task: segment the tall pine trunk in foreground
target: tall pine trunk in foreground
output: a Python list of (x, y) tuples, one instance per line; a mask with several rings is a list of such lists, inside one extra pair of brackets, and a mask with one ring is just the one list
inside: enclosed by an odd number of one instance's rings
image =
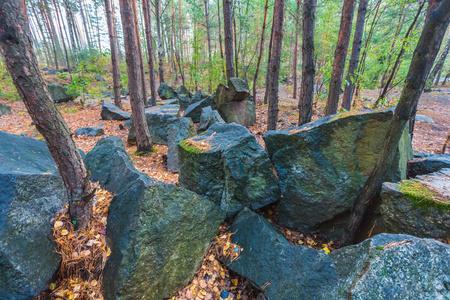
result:
[(122, 108), (120, 90), (120, 73), (118, 60), (117, 56), (116, 43), (117, 36), (115, 36), (114, 24), (113, 22), (111, 8), (111, 4), (110, 0), (104, 0), (106, 16), (110, 45), (112, 68), (113, 85), (114, 93), (114, 102), (117, 107)]
[(273, 30), (272, 51), (267, 75), (269, 79), (268, 81), (269, 85), (266, 89), (266, 93), (268, 94), (268, 123), (267, 130), (276, 130), (276, 128), (278, 117), (278, 87), (281, 56), (283, 33), (283, 28), (285, 8), (285, 0), (275, 0), (274, 6), (272, 30)]
[(151, 19), (151, 12), (150, 7), (149, 0), (143, 0), (144, 19), (145, 27), (146, 38), (148, 51), (148, 60), (150, 80), (151, 102), (151, 106), (156, 106), (156, 93), (155, 80), (154, 67), (154, 63), (153, 59), (154, 55), (152, 40)]
[(268, 0), (266, 0), (265, 5), (264, 12), (264, 16), (261, 35), (260, 46), (257, 64), (253, 82), (253, 95), (255, 102), (256, 100), (256, 92), (257, 80), (261, 61), (264, 48), (264, 37), (265, 33), (267, 16), (268, 8)]
[(233, 64), (233, 49), (232, 26), (232, 15), (231, 0), (223, 0), (224, 27), (224, 41), (226, 64), (226, 70), (227, 79), (228, 81), (231, 77), (235, 77), (235, 72)]
[(0, 51), (4, 58), (6, 66), (21, 97), (37, 129), (44, 137), (50, 152), (57, 166), (68, 192), (69, 200), (69, 212), (72, 219), (79, 226), (84, 227), (89, 221), (91, 214), (91, 208), (89, 200), (92, 193), (89, 181), (89, 174), (86, 170), (83, 161), (72, 137), (70, 130), (56, 106), (47, 89), (46, 84), (40, 73), (36, 57), (33, 50), (29, 31), (25, 1), (9, 0), (2, 0), (0, 4)]
[(314, 95), (315, 66), (314, 57), (314, 39), (315, 15), (317, 0), (303, 0), (303, 25), (302, 48), (302, 69), (301, 88), (299, 102), (299, 125), (302, 125), (311, 121)]
[(139, 50), (137, 34), (137, 31), (135, 27), (135, 19), (133, 5), (133, 0), (120, 0), (120, 11), (123, 27), (123, 32), (126, 58), (128, 78), (128, 85), (133, 118), (133, 124), (135, 129), (136, 135), (137, 152), (152, 151), (152, 145), (147, 125), (144, 109), (144, 94), (142, 90), (142, 74), (140, 65), (140, 58), (136, 54)]
[(355, 27), (355, 31), (353, 41), (352, 51), (347, 75), (347, 81), (348, 83), (345, 88), (343, 98), (342, 104), (342, 108), (350, 112), (352, 101), (354, 88), (355, 86), (355, 72), (358, 66), (360, 53), (361, 52), (362, 40), (364, 31), (365, 17), (366, 16), (368, 0), (360, 0), (358, 10), (357, 19)]
[(297, 0), (297, 7), (295, 16), (296, 16), (295, 37), (294, 51), (293, 66), (293, 87), (294, 85), (293, 92), (293, 98), (296, 99), (297, 97), (297, 78), (298, 80), (297, 70), (298, 60), (297, 62), (298, 56), (298, 36), (299, 26), (300, 12), (301, 0)]
[(352, 211), (350, 220), (345, 229), (342, 240), (342, 245), (347, 245), (352, 243), (366, 211), (372, 198), (379, 192), (385, 176), (392, 163), (395, 153), (394, 149), (399, 143), (403, 130), (414, 113), (414, 108), (416, 107), (425, 85), (428, 73), (433, 63), (442, 41), (445, 31), (449, 24), (450, 20), (450, 0), (442, 0), (439, 6), (428, 16), (412, 58), (411, 63), (399, 101), (394, 113), (380, 156), (373, 170), (356, 200), (354, 208)]
[(334, 59), (332, 72), (330, 80), (329, 91), (325, 112), (325, 116), (331, 115), (336, 113), (338, 107), (339, 99), (346, 58), (350, 40), (354, 9), (356, 0), (344, 0), (339, 33)]

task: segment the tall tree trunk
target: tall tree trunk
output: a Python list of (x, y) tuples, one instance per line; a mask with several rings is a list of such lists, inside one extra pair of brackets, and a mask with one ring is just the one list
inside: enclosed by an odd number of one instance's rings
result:
[(264, 48), (264, 37), (265, 33), (267, 16), (268, 8), (268, 0), (266, 0), (264, 10), (264, 16), (261, 35), (260, 46), (257, 64), (253, 82), (253, 95), (255, 102), (256, 100), (256, 94), (257, 80), (261, 61)]
[(147, 103), (147, 96), (145, 80), (144, 62), (142, 52), (141, 40), (140, 36), (139, 29), (137, 14), (136, 0), (132, 0), (133, 9), (133, 13), (135, 24), (136, 36), (137, 40), (138, 52), (133, 54), (136, 55), (137, 53), (140, 62), (139, 66), (141, 70), (141, 78), (140, 76), (141, 81), (143, 98), (143, 103), (144, 107), (148, 106)]
[(218, 23), (219, 39), (220, 51), (221, 59), (223, 59), (223, 54), (222, 41), (221, 26), (220, 9), (220, 0), (217, 0), (218, 16)]
[(157, 36), (157, 39), (158, 44), (157, 48), (159, 63), (158, 68), (160, 83), (164, 83), (164, 78), (163, 59), (162, 46), (161, 25), (160, 4), (160, 0), (154, 0), (156, 20), (158, 38)]
[[(183, 66), (183, 52), (182, 27), (182, 22), (181, 5), (181, 0), (179, 0), (179, 31), (180, 37), (179, 35), (180, 49), (180, 61)], [(183, 71), (182, 70), (184, 79), (184, 69)], [(184, 84), (185, 84), (184, 80), (183, 83)], [(219, 26), (220, 28), (220, 23)], [(183, 69), (185, 68), (181, 68)]]
[(383, 179), (392, 163), (395, 153), (394, 149), (397, 147), (404, 129), (414, 112), (414, 108), (417, 104), (421, 95), (426, 82), (426, 78), (438, 51), (447, 27), (450, 21), (450, 0), (442, 0), (439, 6), (430, 14), (425, 23), (420, 38), (413, 55), (405, 83), (389, 129), (387, 133), (383, 148), (376, 164), (357, 199), (349, 221), (343, 235), (342, 244), (347, 245), (353, 242), (354, 238), (363, 218), (371, 199), (374, 198), (379, 191), (383, 182)]
[(111, 9), (112, 19), (113, 23), (114, 35), (116, 38), (117, 48), (118, 54), (118, 58), (119, 62), (122, 61), (122, 54), (120, 45), (118, 37), (117, 29), (115, 12), (115, 8), (114, 1), (112, 1), (111, 4)]
[(339, 33), (334, 59), (332, 72), (330, 80), (329, 91), (325, 112), (325, 116), (336, 114), (339, 102), (339, 96), (341, 91), (341, 87), (345, 64), (351, 33), (354, 10), (356, 0), (344, 0)]
[(97, 35), (98, 47), (100, 53), (101, 51), (101, 46), (100, 31), (99, 24), (98, 9), (98, 5), (96, 1), (94, 1), (95, 9), (96, 24), (97, 30)]
[(156, 106), (156, 93), (154, 67), (154, 59), (153, 61), (154, 54), (152, 40), (153, 40), (152, 36), (151, 21), (151, 12), (149, 2), (149, 0), (143, 0), (144, 19), (145, 25), (146, 38), (148, 51), (148, 60), (150, 80), (151, 102), (151, 106)]
[[(273, 37), (273, 31), (274, 29), (272, 25), (271, 33), (269, 41), (268, 58), (268, 65), (270, 65), (271, 55), (272, 51)], [(264, 104), (267, 104), (268, 102), (268, 90), (270, 78), (267, 73), (266, 75), (266, 83), (265, 88), (266, 86), (266, 91), (264, 97)]]
[(64, 0), (64, 5), (66, 12), (67, 23), (69, 30), (69, 35), (71, 40), (72, 48), (75, 58), (75, 62), (76, 66), (78, 64), (77, 45), (75, 38), (75, 28), (73, 20), (73, 16), (71, 4), (68, 0)]
[[(212, 58), (211, 57), (211, 47), (210, 28), (209, 18), (208, 5), (208, 0), (204, 0), (205, 13), (205, 17), (207, 33), (208, 52), (209, 68), (210, 70), (212, 66), (211, 65)], [(212, 87), (212, 81), (211, 74), (212, 72), (210, 71), (208, 75), (209, 79), (209, 83), (208, 92), (211, 93)]]
[(48, 19), (50, 27), (52, 32), (52, 36), (58, 52), (62, 51), (61, 50), (61, 49), (57, 33), (53, 20), (51, 9), (48, 4), (48, 2), (47, 0), (43, 0), (44, 5)]
[(81, 0), (78, 0), (80, 11), (80, 15), (81, 13), (84, 28), (87, 42), (89, 48), (91, 48), (91, 43), (89, 34), (85, 16), (83, 6), (81, 2)]
[(142, 78), (143, 76), (140, 65), (140, 58), (136, 55), (139, 51), (137, 32), (135, 27), (134, 4), (133, 5), (134, 0), (120, 0), (120, 11), (123, 27), (123, 32), (126, 58), (128, 78), (128, 86), (130, 94), (130, 100), (133, 117), (133, 123), (136, 133), (137, 152), (152, 151), (152, 143), (149, 134), (143, 104), (145, 100), (142, 88)]
[(299, 24), (300, 12), (301, 0), (297, 0), (296, 18), (295, 35), (294, 51), (293, 64), (293, 82), (294, 87), (293, 90), (293, 98), (296, 99), (297, 97), (297, 78), (298, 80), (297, 70), (298, 60), (297, 62), (298, 54), (298, 38)]
[(353, 41), (352, 49), (347, 76), (347, 80), (348, 84), (346, 86), (344, 92), (342, 104), (342, 108), (350, 112), (355, 82), (355, 72), (357, 68), (362, 44), (362, 40), (364, 31), (365, 17), (366, 16), (368, 0), (360, 0), (358, 9), (357, 18), (355, 26), (355, 31)]
[(429, 91), (431, 90), (431, 86), (437, 74), (439, 73), (439, 75), (436, 80), (435, 84), (437, 86), (440, 75), (440, 73), (443, 67), (450, 49), (450, 35), (445, 46), (435, 66), (430, 73), (428, 77), (426, 86), (425, 91)]
[(285, 0), (275, 0), (274, 4), (273, 21), (272, 27), (273, 33), (273, 42), (272, 53), (268, 69), (269, 85), (267, 89), (268, 97), (268, 123), (267, 130), (276, 130), (278, 117), (278, 90), (279, 74), (281, 57), (283, 33), (283, 28), (285, 8)]
[(389, 88), (393, 79), (395, 74), (400, 66), (403, 54), (406, 52), (405, 48), (408, 43), (408, 38), (414, 27), (420, 15), (421, 11), (424, 6), (425, 2), (421, 2), (418, 11), (406, 34), (400, 51), (395, 62), (389, 77), (387, 80), (382, 92), (373, 106), (376, 108), (381, 100), (385, 98), (387, 94)]
[(60, 32), (61, 39), (65, 55), (66, 59), (66, 62), (69, 73), (71, 73), (70, 65), (69, 60), (68, 54), (64, 38), (61, 23), (60, 18), (60, 14), (58, 10), (58, 7), (56, 3), (56, 0), (53, 0), (53, 3), (55, 8), (57, 20)]
[(89, 174), (86, 170), (82, 159), (78, 151), (69, 128), (62, 117), (48, 91), (45, 82), (40, 73), (29, 35), (29, 31), (25, 1), (5, 0), (0, 2), (0, 51), (5, 59), (5, 64), (22, 99), (37, 129), (44, 137), (50, 152), (55, 161), (68, 192), (69, 200), (69, 212), (72, 219), (79, 226), (87, 226), (91, 213), (91, 208), (89, 200), (92, 193), (89, 181)]
[(31, 6), (37, 24), (40, 32), (42, 36), (42, 40), (44, 45), (44, 51), (46, 59), (47, 65), (48, 68), (50, 64), (49, 63), (48, 44), (46, 40), (42, 26), (39, 21), (38, 16), (35, 9), (33, 5), (31, 3), (30, 7)]
[(317, 4), (317, 0), (303, 0), (303, 19), (302, 23), (303, 27), (302, 36), (302, 69), (301, 86), (299, 102), (299, 125), (302, 125), (311, 121), (314, 95), (315, 66), (314, 57), (314, 40), (315, 18), (315, 13)]
[[(181, 48), (179, 52), (178, 50), (177, 41), (177, 37), (175, 23), (175, 13), (174, 4), (173, 0), (172, 1), (172, 20), (173, 36), (173, 40), (175, 55), (176, 61), (178, 65), (180, 74), (182, 80), (183, 86), (185, 83), (185, 81), (183, 67), (181, 63)], [(181, 28), (181, 23), (179, 25)]]
[(110, 0), (104, 0), (107, 24), (108, 28), (108, 32), (110, 44), (111, 57), (112, 67), (113, 87), (114, 91), (114, 102), (117, 107), (122, 108), (120, 90), (120, 73), (118, 61), (117, 57), (116, 42), (117, 37), (115, 35), (113, 20), (111, 9), (111, 5)]
[(232, 7), (231, 0), (223, 0), (224, 27), (225, 42), (224, 43), (225, 50), (226, 66), (227, 80), (235, 76), (235, 72), (233, 64), (233, 49), (232, 26)]
[(53, 35), (52, 31), (50, 27), (49, 19), (46, 13), (46, 11), (43, 3), (42, 0), (40, 1), (41, 7), (41, 13), (43, 14), (46, 26), (49, 33), (53, 51), (54, 55), (54, 60), (56, 69), (58, 70), (59, 68), (58, 64), (58, 60), (56, 46), (56, 41)]
[(237, 36), (237, 31), (235, 13), (234, 6), (233, 8), (232, 18), (233, 24), (234, 42), (234, 52), (235, 66), (234, 64), (235, 69), (236, 77), (239, 77), (238, 62), (238, 55)]

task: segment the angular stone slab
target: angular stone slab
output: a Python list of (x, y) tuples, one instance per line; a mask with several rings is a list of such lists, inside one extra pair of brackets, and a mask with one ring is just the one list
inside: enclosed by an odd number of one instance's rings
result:
[(108, 101), (103, 101), (101, 112), (101, 116), (103, 120), (127, 120), (131, 118), (131, 114), (127, 112), (124, 111), (118, 107), (114, 105)]
[(177, 94), (172, 87), (171, 87), (164, 83), (161, 83), (157, 91), (158, 94), (162, 100), (177, 98)]
[(183, 116), (191, 118), (194, 123), (198, 123), (200, 120), (202, 109), (206, 107), (210, 107), (215, 108), (214, 101), (215, 100), (211, 97), (206, 97), (208, 98), (199, 101), (190, 105), (186, 109), (184, 112)]
[(218, 109), (218, 112), (227, 123), (236, 123), (246, 127), (249, 127), (256, 123), (256, 116), (255, 103), (251, 97), (247, 97), (251, 99), (237, 102), (235, 101), (223, 103)]
[(280, 195), (278, 183), (267, 155), (264, 150), (258, 143), (253, 135), (243, 126), (236, 124), (222, 124), (216, 123), (203, 134), (181, 142), (178, 149), (179, 167), (179, 181), (182, 186), (197, 193), (205, 196), (218, 205), (230, 215), (234, 215), (244, 207), (255, 209), (265, 206), (278, 200)]
[[(393, 114), (392, 110), (378, 112), (334, 115), (289, 130), (269, 131), (264, 137), (267, 149), (277, 171), (283, 197), (279, 205), (279, 221), (285, 226), (302, 231), (320, 230), (325, 228), (338, 239), (342, 235), (342, 230), (347, 220), (337, 224), (329, 223), (339, 216), (349, 212), (365, 181), (375, 165), (381, 151)], [(395, 151), (394, 162), (385, 178), (385, 181), (399, 181), (406, 178), (406, 165), (412, 154), (412, 149), (406, 128), (400, 142)]]
[(181, 117), (168, 128), (168, 141), (167, 164), (167, 170), (170, 172), (178, 172), (178, 145), (181, 141), (194, 136), (197, 135), (197, 131), (195, 129), (194, 124), (190, 118)]
[(412, 160), (408, 162), (408, 177), (415, 177), (419, 175), (429, 174), (440, 170), (444, 168), (450, 168), (450, 154), (431, 154), (421, 153)]
[(228, 85), (220, 84), (218, 86), (215, 93), (214, 100), (217, 107), (220, 107), (222, 104), (233, 101), (242, 101), (246, 99), (250, 94), (248, 84), (243, 80), (239, 78), (233, 77), (228, 80)]
[(217, 110), (212, 110), (212, 108), (210, 107), (206, 107), (202, 109), (202, 111), (199, 123), (197, 130), (200, 134), (201, 133), (205, 131), (214, 124), (217, 123), (225, 123), (225, 122), (220, 115)]

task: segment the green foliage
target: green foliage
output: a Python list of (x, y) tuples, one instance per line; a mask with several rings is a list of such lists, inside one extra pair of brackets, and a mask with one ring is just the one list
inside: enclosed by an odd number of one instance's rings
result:
[(17, 90), (10, 75), (6, 69), (6, 67), (4, 62), (0, 57), (0, 98), (4, 98), (9, 100), (11, 102), (17, 101), (21, 100), (21, 98), (17, 91)]
[[(101, 96), (100, 94), (101, 92), (95, 78), (95, 73), (91, 73), (94, 71), (98, 71), (98, 67), (94, 67), (92, 63), (81, 61), (76, 70), (69, 76), (72, 78), (70, 83), (66, 86), (68, 89), (68, 93), (77, 93), (81, 95), (80, 102), (83, 109), (85, 104), (86, 99), (86, 95), (88, 94), (95, 98), (100, 98)], [(59, 75), (64, 78), (70, 75)]]

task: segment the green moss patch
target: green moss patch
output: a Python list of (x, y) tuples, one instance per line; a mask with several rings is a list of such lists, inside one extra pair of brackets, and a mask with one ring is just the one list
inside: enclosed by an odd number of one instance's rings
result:
[(187, 152), (196, 154), (205, 153), (206, 151), (198, 147), (189, 139), (185, 140), (184, 140), (179, 143), (180, 146), (187, 151)]
[(406, 180), (399, 184), (397, 187), (406, 197), (412, 201), (414, 205), (422, 210), (427, 210), (431, 208), (435, 208), (444, 211), (450, 211), (450, 199), (446, 197), (439, 195), (431, 190), (424, 184), (419, 181), (415, 180)]

